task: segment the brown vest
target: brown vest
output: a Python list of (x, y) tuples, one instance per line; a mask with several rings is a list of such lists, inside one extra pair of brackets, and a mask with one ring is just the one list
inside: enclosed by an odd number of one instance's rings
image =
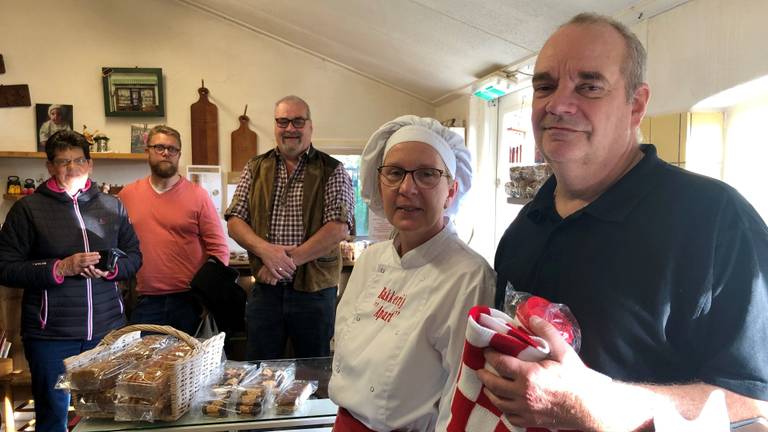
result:
[[(304, 242), (323, 226), (324, 193), (326, 184), (340, 162), (326, 154), (310, 147), (305, 164), (302, 207), (305, 232)], [(268, 239), (269, 229), (273, 205), (274, 182), (277, 156), (274, 149), (255, 157), (250, 160), (254, 183), (249, 201), (249, 208), (251, 216), (251, 226), (255, 233), (264, 240)], [(293, 288), (299, 291), (313, 292), (332, 287), (338, 286), (342, 263), (340, 247), (336, 246), (325, 255), (298, 267), (293, 277)], [(256, 275), (263, 264), (259, 257), (249, 253), (252, 274)], [(342, 213), (348, 214), (345, 208)]]

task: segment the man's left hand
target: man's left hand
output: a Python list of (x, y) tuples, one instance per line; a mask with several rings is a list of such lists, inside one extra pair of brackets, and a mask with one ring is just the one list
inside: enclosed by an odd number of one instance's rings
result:
[(587, 368), (573, 349), (565, 341), (554, 327), (542, 319), (534, 317), (530, 320), (531, 332), (547, 341), (551, 350), (547, 359), (537, 362), (523, 361), (509, 355), (502, 354), (490, 348), (485, 350), (486, 361), (498, 372), (498, 376), (486, 370), (477, 371), (479, 378), (486, 387), (485, 392), (494, 404), (502, 411), (513, 425), (524, 427), (566, 428), (583, 429), (592, 422), (576, 392), (598, 382), (604, 382), (601, 375)]

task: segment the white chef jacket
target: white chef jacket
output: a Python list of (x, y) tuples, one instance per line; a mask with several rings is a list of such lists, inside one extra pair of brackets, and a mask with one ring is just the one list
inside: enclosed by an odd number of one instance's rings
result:
[(330, 398), (371, 429), (378, 431), (445, 431), (450, 412), (450, 404), (456, 377), (460, 367), (468, 312), (473, 305), (492, 305), (495, 286), (495, 273), (484, 259), (457, 237), (454, 226), (450, 222), (439, 234), (400, 258), (392, 241), (377, 243), (368, 248), (356, 263), (338, 307), (335, 326), (336, 339), (332, 375), (329, 386)]

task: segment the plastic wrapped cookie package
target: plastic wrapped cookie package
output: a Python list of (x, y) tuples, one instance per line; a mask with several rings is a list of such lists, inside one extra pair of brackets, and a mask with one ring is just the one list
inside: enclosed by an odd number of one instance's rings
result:
[(234, 409), (235, 414), (243, 416), (256, 416), (261, 415), (274, 399), (275, 389), (272, 387), (257, 383), (253, 383), (247, 385), (239, 390), (236, 399), (236, 403)]
[[(276, 361), (264, 361), (257, 368), (246, 363), (226, 362), (216, 378), (200, 392), (195, 411), (205, 416), (214, 417), (227, 417), (231, 416), (250, 417), (259, 416), (272, 410), (275, 405), (275, 401), (282, 391), (293, 383), (296, 371), (296, 365), (294, 361)], [(234, 383), (239, 377), (239, 383)]]
[(243, 388), (256, 385), (262, 385), (271, 390), (277, 389), (278, 390), (294, 379), (296, 372), (296, 365), (294, 361), (276, 361), (265, 361), (260, 364), (259, 368), (255, 370), (244, 379), (242, 383)]
[(235, 404), (236, 397), (242, 390), (241, 384), (246, 378), (257, 370), (256, 365), (243, 362), (231, 361), (227, 360), (222, 365), (218, 372), (213, 376), (211, 382), (202, 388), (197, 399), (197, 404), (199, 407), (195, 410), (205, 416), (214, 417), (225, 417), (237, 414)]
[(159, 350), (170, 344), (173, 339), (169, 336), (153, 335), (137, 340), (129, 345), (123, 351), (107, 352), (100, 356), (94, 356), (93, 361), (77, 367), (71, 370), (60, 378), (56, 388), (69, 389), (83, 393), (88, 392), (102, 392), (114, 388), (119, 375), (133, 363), (151, 357)]
[(250, 372), (256, 370), (256, 365), (245, 362), (232, 361), (228, 360), (223, 363), (220, 376), (217, 381), (217, 386), (238, 386), (246, 377)]
[(163, 394), (170, 392), (169, 383), (171, 366), (174, 362), (182, 360), (192, 353), (192, 349), (182, 341), (176, 341), (155, 352), (153, 358), (137, 361), (120, 373), (116, 385), (116, 392), (118, 396), (154, 400), (158, 400)]
[(293, 414), (300, 410), (306, 400), (317, 390), (318, 386), (317, 381), (294, 380), (282, 389), (275, 399), (276, 413), (285, 415), (288, 414)]
[(141, 421), (152, 422), (170, 417), (170, 401), (168, 395), (164, 395), (159, 399), (155, 400), (118, 396), (115, 405), (115, 410), (114, 421)]
[(294, 381), (296, 370), (296, 364), (292, 361), (268, 361), (261, 363), (260, 367), (244, 379), (236, 399), (235, 413), (239, 415), (254, 416), (259, 415), (272, 406), (275, 399), (282, 389)]
[(114, 389), (110, 389), (102, 392), (84, 393), (73, 392), (71, 395), (72, 402), (77, 413), (81, 416), (87, 418), (113, 418), (115, 414), (115, 399), (116, 397)]
[(118, 376), (115, 392), (117, 396), (115, 412), (115, 421), (152, 421), (164, 419), (170, 415), (171, 371), (173, 364), (183, 360), (192, 353), (192, 348), (184, 342), (176, 340), (174, 342), (160, 349), (150, 358), (134, 363)]

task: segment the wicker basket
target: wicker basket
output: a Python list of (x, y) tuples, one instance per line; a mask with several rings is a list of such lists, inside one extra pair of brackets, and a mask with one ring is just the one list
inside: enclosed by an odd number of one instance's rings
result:
[(111, 332), (104, 337), (96, 348), (69, 358), (64, 361), (67, 371), (92, 361), (101, 359), (123, 349), (132, 342), (140, 338), (141, 331), (165, 334), (173, 336), (186, 343), (194, 349), (190, 355), (171, 364), (169, 381), (170, 389), (170, 413), (162, 416), (159, 420), (175, 421), (189, 410), (190, 405), (201, 385), (208, 380), (221, 362), (225, 335), (223, 332), (201, 343), (189, 335), (170, 326), (164, 326), (141, 324), (125, 326)]

